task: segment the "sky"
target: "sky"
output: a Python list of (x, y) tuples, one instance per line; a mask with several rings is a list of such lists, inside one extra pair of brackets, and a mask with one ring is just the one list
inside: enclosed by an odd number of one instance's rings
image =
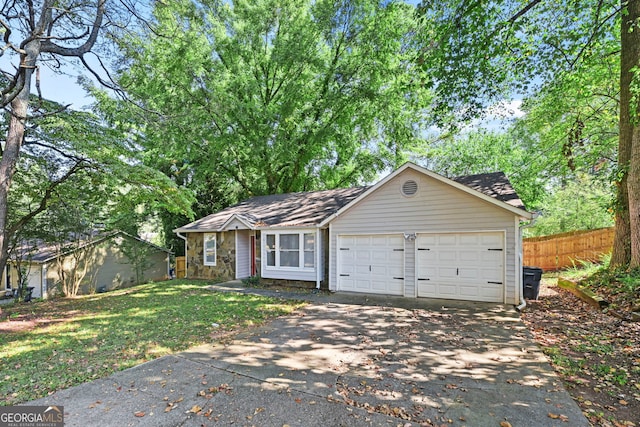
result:
[[(64, 105), (71, 104), (71, 108), (75, 110), (82, 110), (94, 101), (86, 92), (77, 81), (77, 78), (80, 73), (72, 69), (67, 72), (71, 75), (59, 74), (54, 72), (46, 66), (41, 67), (40, 83), (41, 91), (43, 98), (58, 102)], [(33, 82), (33, 89), (32, 93), (37, 93), (35, 90), (35, 82)], [(87, 71), (86, 75), (91, 76)]]

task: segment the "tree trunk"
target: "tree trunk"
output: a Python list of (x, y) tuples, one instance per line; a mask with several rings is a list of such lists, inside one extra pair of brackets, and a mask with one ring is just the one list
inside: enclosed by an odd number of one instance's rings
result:
[(4, 271), (8, 258), (8, 247), (11, 237), (8, 231), (8, 197), (12, 180), (24, 138), (32, 76), (35, 68), (37, 58), (40, 53), (40, 41), (36, 39), (27, 43), (24, 48), (25, 54), (21, 55), (21, 61), (20, 65), (21, 71), (24, 75), (24, 86), (10, 104), (10, 112), (11, 116), (7, 133), (6, 141), (0, 162), (0, 272)]
[(627, 2), (622, 0), (621, 50), (620, 91), (620, 112), (618, 158), (618, 167), (622, 176), (617, 183), (617, 206), (615, 219), (616, 226), (611, 264), (612, 268), (630, 265), (638, 266), (640, 262), (640, 218), (638, 217), (640, 205), (640, 146), (638, 142), (637, 118), (637, 108), (633, 118), (631, 85), (634, 79), (632, 69), (639, 64), (640, 54), (640, 34), (636, 22), (639, 16), (640, 1), (632, 0)]
[(640, 127), (640, 102), (633, 94), (633, 86), (640, 87), (640, 72), (633, 70), (640, 65), (640, 28), (638, 24), (640, 17), (640, 0), (629, 0), (626, 6), (627, 14), (622, 16), (621, 37), (621, 69), (620, 112), (620, 153), (628, 154), (628, 173), (626, 183), (628, 198), (629, 228), (629, 239), (630, 249), (629, 268), (640, 267)]

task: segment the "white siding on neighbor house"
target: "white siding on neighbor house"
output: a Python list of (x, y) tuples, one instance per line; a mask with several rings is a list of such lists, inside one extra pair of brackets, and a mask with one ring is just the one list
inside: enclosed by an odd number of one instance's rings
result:
[(29, 264), (28, 268), (27, 277), (27, 287), (33, 287), (32, 298), (42, 298), (43, 296), (42, 281), (43, 283), (42, 272), (42, 268), (40, 264)]
[[(279, 268), (267, 267), (266, 242), (265, 243), (266, 235), (276, 230), (271, 230), (263, 229), (260, 234), (261, 261), (260, 263), (261, 277), (271, 279), (275, 279), (316, 282), (324, 279), (324, 270), (321, 262), (320, 266), (316, 265), (313, 269), (286, 268), (286, 267)], [(318, 233), (316, 228), (309, 229), (285, 228), (279, 228), (277, 232), (286, 234), (291, 233), (311, 233), (316, 237), (315, 248), (315, 259), (318, 259), (318, 251), (322, 254), (325, 242), (323, 242), (322, 233)], [(317, 238), (320, 234), (320, 239)]]
[(242, 279), (250, 277), (251, 273), (251, 231), (238, 229), (236, 232), (236, 279)]
[[(517, 249), (516, 241), (519, 231), (517, 227), (518, 221), (515, 214), (456, 188), (411, 169), (407, 169), (384, 184), (332, 221), (330, 229), (330, 270), (329, 288), (336, 291), (337, 277), (337, 236), (347, 234), (408, 233), (481, 232), (500, 231), (505, 233), (506, 265), (506, 303), (517, 303), (519, 292), (516, 285), (518, 276), (516, 271)], [(418, 184), (418, 192), (412, 197), (405, 197), (401, 191), (403, 183), (409, 179), (415, 180)], [(405, 271), (405, 296), (415, 296), (415, 276), (410, 284), (408, 279), (415, 273)], [(408, 249), (415, 244), (406, 242), (407, 270), (415, 270), (415, 252)]]

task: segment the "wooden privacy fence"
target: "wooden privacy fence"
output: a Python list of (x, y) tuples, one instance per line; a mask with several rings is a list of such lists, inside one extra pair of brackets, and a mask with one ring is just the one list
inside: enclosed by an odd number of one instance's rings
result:
[(523, 239), (523, 265), (539, 267), (546, 271), (551, 270), (557, 270), (575, 265), (579, 260), (598, 261), (606, 254), (612, 251), (614, 232), (614, 227), (600, 229), (565, 233), (547, 236)]
[(183, 255), (182, 257), (176, 257), (176, 278), (182, 278), (186, 277), (186, 259)]

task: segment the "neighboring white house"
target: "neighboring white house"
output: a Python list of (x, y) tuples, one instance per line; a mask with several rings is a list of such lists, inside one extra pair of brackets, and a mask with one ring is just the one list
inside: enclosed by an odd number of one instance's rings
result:
[[(74, 255), (81, 251), (89, 251), (87, 274), (82, 282), (80, 294), (85, 294), (97, 291), (105, 291), (133, 285), (139, 282), (155, 280), (164, 280), (169, 277), (170, 259), (171, 252), (143, 240), (120, 231), (115, 231), (79, 241), (70, 248), (66, 244), (63, 253), (58, 245), (39, 244), (35, 251), (29, 251), (29, 255), (22, 253), (23, 258), (19, 265), (27, 274), (27, 286), (33, 288), (32, 298), (45, 298), (55, 292), (60, 280), (59, 272), (61, 265), (68, 272), (74, 262)], [(18, 285), (18, 274), (15, 256), (8, 263), (0, 282), (0, 290), (16, 289)], [(137, 249), (144, 256), (136, 263), (127, 255)]]
[(503, 172), (449, 179), (411, 163), (407, 163), (371, 187), (364, 187), (255, 197), (174, 230), (186, 241), (187, 277), (226, 280), (259, 275), (266, 281), (320, 287), (333, 291), (434, 298), (456, 299), (516, 304), (521, 300), (522, 266), (521, 222), (532, 219)]

